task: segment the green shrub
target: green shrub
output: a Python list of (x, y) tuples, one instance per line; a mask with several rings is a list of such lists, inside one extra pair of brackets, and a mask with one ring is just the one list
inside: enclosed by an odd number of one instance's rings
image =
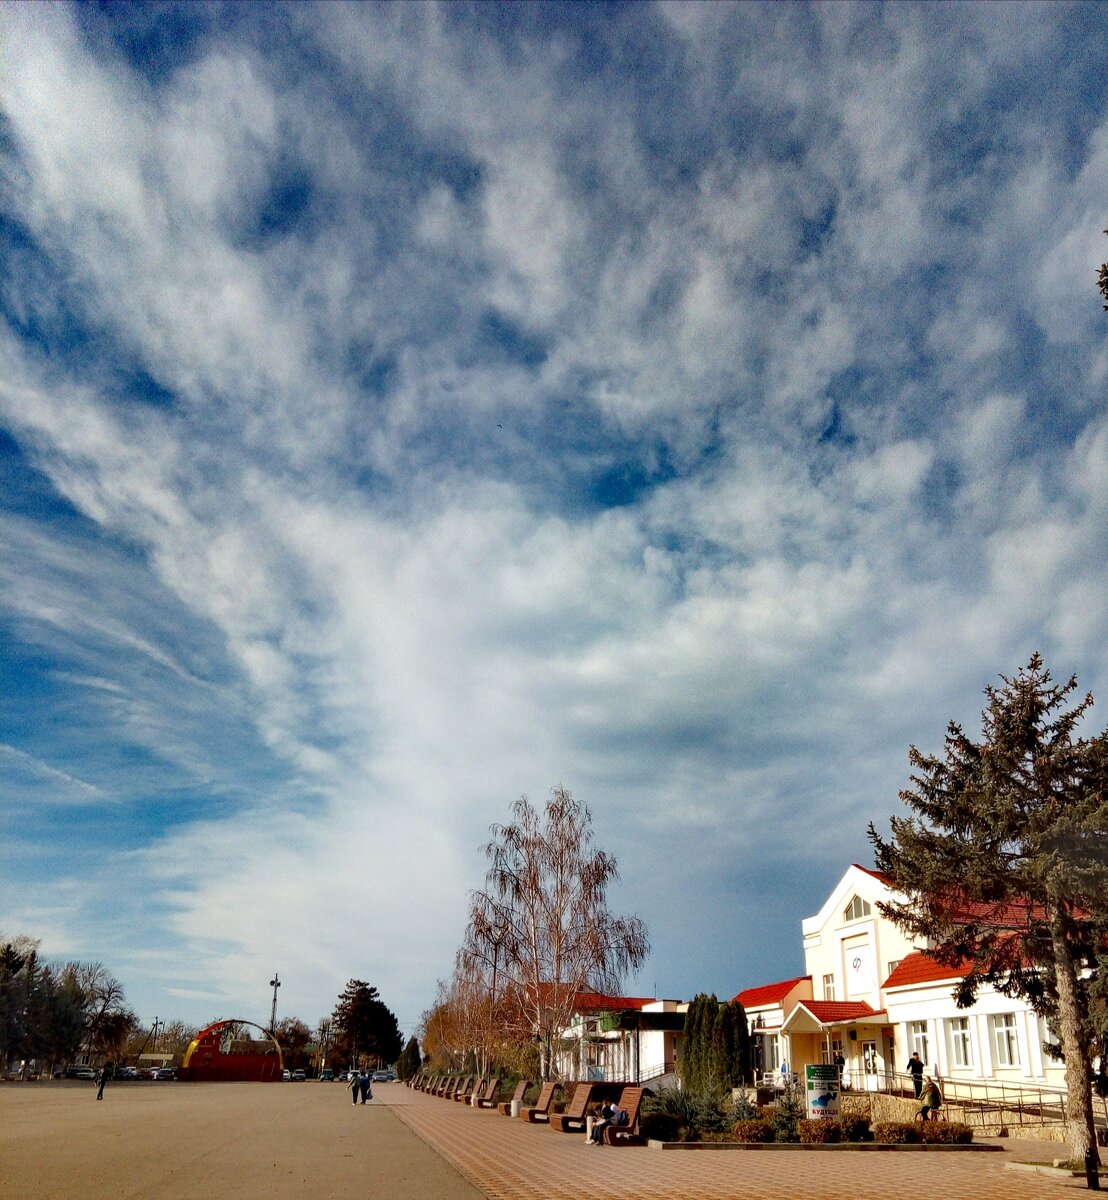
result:
[(729, 1127), (739, 1120), (750, 1120), (764, 1116), (764, 1112), (752, 1102), (746, 1092), (741, 1092), (737, 1098), (732, 1102), (728, 1118)]
[(920, 1140), (926, 1144), (935, 1144), (958, 1145), (971, 1143), (973, 1139), (972, 1129), (968, 1125), (956, 1122), (929, 1121), (919, 1123), (918, 1130)]
[(778, 1094), (771, 1119), (774, 1126), (775, 1136), (774, 1140), (779, 1143), (793, 1143), (799, 1140), (798, 1123), (803, 1117), (806, 1110), (802, 1100), (799, 1085), (791, 1080)]
[(900, 1122), (879, 1122), (873, 1128), (873, 1138), (875, 1142), (886, 1144), (917, 1144), (920, 1140), (919, 1131), (922, 1123)]
[(775, 1141), (775, 1130), (773, 1125), (770, 1121), (762, 1119), (738, 1120), (734, 1125), (732, 1131), (734, 1137), (739, 1141), (746, 1142), (769, 1143)]
[(665, 1142), (679, 1141), (681, 1131), (683, 1127), (679, 1118), (673, 1114), (660, 1111), (647, 1112), (641, 1117), (640, 1126), (643, 1138)]
[(710, 1094), (698, 1094), (686, 1089), (663, 1087), (652, 1097), (648, 1097), (644, 1103), (644, 1112), (662, 1112), (677, 1118), (681, 1126), (688, 1130), (690, 1140), (695, 1140), (700, 1133), (706, 1133), (726, 1131), (732, 1123), (724, 1110), (718, 1097)]
[(838, 1122), (832, 1118), (826, 1117), (812, 1119), (800, 1119), (797, 1124), (797, 1129), (800, 1142), (804, 1144), (823, 1144), (836, 1143), (840, 1141), (840, 1128)]
[(860, 1114), (843, 1115), (841, 1119), (841, 1140), (845, 1142), (861, 1142), (871, 1140), (870, 1125), (868, 1118)]

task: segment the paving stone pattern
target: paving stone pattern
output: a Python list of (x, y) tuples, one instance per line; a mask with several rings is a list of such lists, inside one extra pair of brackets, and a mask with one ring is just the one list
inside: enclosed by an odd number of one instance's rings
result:
[(852, 1200), (917, 1200), (924, 1195), (950, 1200), (1042, 1200), (1084, 1187), (1083, 1181), (1064, 1181), (1005, 1169), (1010, 1153), (891, 1152), (865, 1153), (711, 1151), (663, 1152), (643, 1147), (590, 1147), (581, 1134), (566, 1134), (416, 1092), (397, 1084), (379, 1088), (374, 1095), (492, 1200), (787, 1200), (845, 1198)]

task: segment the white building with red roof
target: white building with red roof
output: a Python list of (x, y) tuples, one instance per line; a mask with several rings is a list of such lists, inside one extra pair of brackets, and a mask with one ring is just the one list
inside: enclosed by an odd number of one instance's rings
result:
[(885, 876), (852, 864), (817, 914), (802, 921), (806, 976), (746, 989), (735, 996), (746, 1008), (756, 1049), (756, 1065), (762, 1073), (801, 1072), (806, 1063), (828, 1063), (843, 1055), (845, 1082), (856, 1088), (878, 1089), (904, 1070), (912, 1051), (919, 1053), (927, 1072), (945, 1079), (1064, 1086), (1063, 1067), (1042, 1050), (1048, 1036), (1045, 1024), (1026, 1004), (983, 986), (972, 1009), (958, 1009), (952, 993), (968, 968), (941, 967), (878, 909), (894, 895)]

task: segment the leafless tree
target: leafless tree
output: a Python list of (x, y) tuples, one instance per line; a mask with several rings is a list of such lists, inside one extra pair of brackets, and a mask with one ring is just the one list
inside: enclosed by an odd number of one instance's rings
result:
[(512, 806), (512, 823), (492, 826), (492, 839), (484, 848), (490, 864), (484, 889), (473, 893), (469, 927), (459, 960), (471, 976), (486, 979), (493, 1010), (503, 1010), (506, 1000), (515, 1006), (525, 1027), (539, 1043), (543, 1078), (550, 1078), (555, 1070), (554, 1040), (568, 1025), (580, 992), (618, 993), (624, 975), (644, 962), (650, 949), (646, 930), (639, 918), (614, 916), (607, 906), (607, 888), (618, 876), (616, 859), (593, 846), (591, 815), (564, 787), (554, 787), (541, 814), (524, 796)]

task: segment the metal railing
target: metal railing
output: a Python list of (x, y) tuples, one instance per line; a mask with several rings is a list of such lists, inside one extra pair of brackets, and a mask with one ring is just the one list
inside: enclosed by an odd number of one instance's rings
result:
[[(1037, 1126), (1062, 1123), (1065, 1118), (1066, 1089), (1041, 1085), (1003, 1081), (948, 1077), (937, 1079), (946, 1109), (958, 1109), (966, 1123), (982, 1126), (1013, 1125), (1028, 1125)], [(900, 1071), (862, 1077), (862, 1090), (875, 1091), (915, 1099), (912, 1075)], [(1094, 1096), (1094, 1121), (1099, 1128), (1108, 1128), (1108, 1106), (1103, 1099)]]

